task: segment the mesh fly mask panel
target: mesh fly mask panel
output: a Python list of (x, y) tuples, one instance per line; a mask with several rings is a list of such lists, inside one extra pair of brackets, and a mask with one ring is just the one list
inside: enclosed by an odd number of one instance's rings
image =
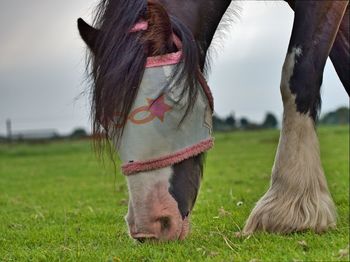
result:
[(198, 80), (199, 91), (196, 100), (190, 102), (194, 103), (193, 109), (186, 117), (180, 125), (180, 123), (186, 111), (187, 94), (179, 101), (180, 94), (186, 89), (186, 84), (180, 84), (172, 87), (171, 78), (176, 64), (180, 63), (182, 54), (181, 49), (180, 42), (176, 36), (174, 36), (174, 41), (179, 47), (180, 51), (161, 56), (148, 58), (146, 67), (141, 84), (124, 128), (123, 135), (116, 146), (123, 164), (122, 169), (124, 175), (129, 175), (170, 166), (209, 150), (213, 146), (212, 129), (212, 96), (203, 76), (201, 75)]

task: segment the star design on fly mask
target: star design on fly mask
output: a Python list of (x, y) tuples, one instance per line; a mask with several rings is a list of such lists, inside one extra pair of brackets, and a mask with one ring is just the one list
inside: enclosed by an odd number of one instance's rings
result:
[(147, 98), (149, 108), (148, 111), (155, 117), (157, 117), (162, 123), (164, 120), (164, 114), (172, 109), (172, 107), (165, 103), (165, 99), (164, 94), (156, 99), (151, 99)]

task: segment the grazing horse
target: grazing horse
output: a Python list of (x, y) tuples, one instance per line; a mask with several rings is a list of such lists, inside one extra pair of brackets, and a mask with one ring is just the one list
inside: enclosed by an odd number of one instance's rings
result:
[[(211, 146), (209, 113), (208, 108), (212, 104), (210, 94), (201, 73), (205, 70), (208, 50), (218, 27), (232, 0), (101, 0), (93, 27), (79, 19), (78, 26), (81, 36), (91, 50), (88, 63), (92, 80), (92, 109), (93, 131), (100, 142), (111, 139), (121, 153), (121, 158), (126, 155), (123, 171), (127, 176), (130, 201), (126, 220), (132, 237), (141, 241), (145, 239), (169, 240), (184, 239), (188, 232), (190, 214), (197, 196), (203, 170), (203, 153)], [(244, 235), (259, 231), (283, 233), (295, 232), (310, 229), (321, 233), (336, 224), (336, 212), (322, 168), (319, 153), (319, 145), (315, 129), (315, 124), (321, 103), (320, 90), (325, 63), (329, 55), (348, 94), (350, 90), (349, 69), (349, 12), (348, 1), (318, 1), (288, 0), (288, 4), (295, 12), (294, 24), (286, 58), (282, 71), (281, 90), (284, 108), (283, 123), (269, 190), (257, 203), (250, 215), (243, 230)], [(157, 128), (168, 119), (176, 123), (166, 129), (153, 129), (159, 133), (167, 133), (160, 138), (142, 128), (134, 128), (131, 122), (139, 123), (141, 116), (152, 123), (153, 127)], [(148, 88), (158, 90), (144, 107), (140, 103)], [(163, 158), (152, 158), (164, 147), (169, 149)], [(191, 137), (195, 139), (176, 148), (172, 144), (179, 144)], [(202, 137), (193, 131), (194, 124)], [(138, 115), (142, 110), (149, 114)], [(161, 78), (164, 85), (158, 83)]]

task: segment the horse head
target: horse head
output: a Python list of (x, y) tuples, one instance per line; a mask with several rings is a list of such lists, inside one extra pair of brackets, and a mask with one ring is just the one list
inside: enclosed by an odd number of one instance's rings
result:
[[(197, 197), (203, 172), (203, 153), (212, 146), (211, 129), (212, 97), (200, 70), (203, 66), (203, 50), (199, 50), (198, 32), (194, 31), (200, 21), (199, 3), (181, 5), (168, 1), (111, 1), (103, 0), (98, 7), (94, 28), (78, 18), (78, 26), (81, 36), (90, 49), (89, 62), (89, 74), (92, 79), (92, 108), (93, 132), (99, 146), (106, 141), (112, 142), (118, 152), (123, 163), (122, 169), (127, 178), (129, 193), (129, 208), (126, 219), (131, 237), (141, 241), (145, 239), (170, 240), (184, 239), (189, 231), (189, 218)], [(192, 8), (186, 10), (185, 6)]]

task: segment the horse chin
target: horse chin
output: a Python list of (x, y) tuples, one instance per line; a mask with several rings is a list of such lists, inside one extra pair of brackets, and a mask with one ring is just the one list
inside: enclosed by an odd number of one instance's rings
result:
[(183, 219), (182, 230), (179, 236), (179, 240), (184, 240), (188, 235), (190, 231), (190, 221), (189, 217), (185, 217), (184, 221)]

